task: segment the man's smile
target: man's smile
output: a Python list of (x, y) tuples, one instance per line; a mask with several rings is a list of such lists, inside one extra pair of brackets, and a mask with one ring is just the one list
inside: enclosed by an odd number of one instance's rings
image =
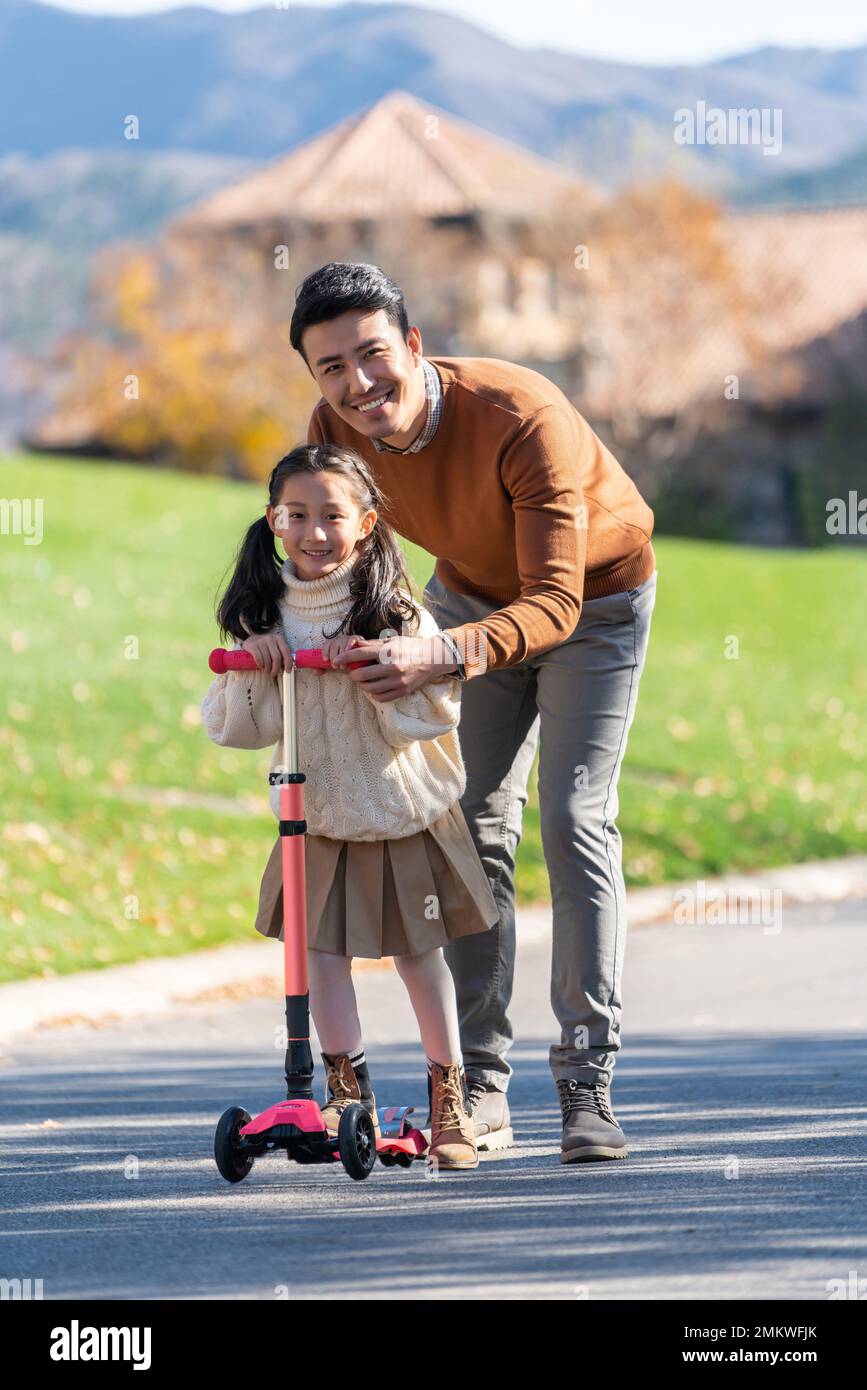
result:
[(368, 414), (374, 412), (384, 406), (386, 402), (390, 400), (393, 395), (394, 387), (390, 387), (384, 392), (380, 392), (377, 396), (371, 397), (360, 403), (353, 406), (353, 408), (363, 414)]

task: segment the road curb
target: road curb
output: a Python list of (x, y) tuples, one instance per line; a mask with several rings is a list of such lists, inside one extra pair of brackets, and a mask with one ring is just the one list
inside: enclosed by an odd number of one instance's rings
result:
[[(166, 957), (69, 975), (34, 979), (0, 986), (0, 1044), (32, 1031), (83, 1025), (105, 1028), (133, 1017), (164, 1014), (183, 1007), (270, 995), (278, 997), (282, 990), (282, 952), (265, 939), (247, 944), (211, 948), (182, 956)], [(780, 893), (782, 903), (830, 903), (848, 899), (867, 899), (867, 855), (764, 870), (760, 872), (628, 890), (627, 911), (629, 926), (673, 924), (675, 908), (684, 893), (723, 890), (730, 894)], [(521, 948), (548, 942), (551, 929), (551, 906), (519, 908), (516, 931)], [(353, 970), (391, 969), (389, 962), (357, 961)]]

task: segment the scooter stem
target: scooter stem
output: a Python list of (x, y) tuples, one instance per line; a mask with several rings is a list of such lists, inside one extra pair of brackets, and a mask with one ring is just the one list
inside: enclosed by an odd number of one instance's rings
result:
[(283, 905), (284, 967), (287, 1040), (285, 1067), (288, 1099), (312, 1099), (313, 1062), (309, 1039), (309, 995), (307, 951), (305, 835), (307, 828), (304, 811), (304, 774), (298, 771), (295, 670), (294, 665), (282, 674), (283, 739), (283, 770), (271, 776), (280, 782), (280, 823)]

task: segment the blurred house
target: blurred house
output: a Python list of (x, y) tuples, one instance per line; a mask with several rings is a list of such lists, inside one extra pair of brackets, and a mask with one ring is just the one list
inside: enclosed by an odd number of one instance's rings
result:
[[(717, 208), (676, 184), (612, 199), (560, 168), (399, 90), (270, 164), (193, 205), (166, 227), (162, 249), (188, 284), (205, 268), (249, 315), (286, 330), (297, 286), (309, 271), (330, 260), (364, 260), (381, 265), (405, 290), (411, 320), (420, 326), (428, 354), (493, 356), (520, 361), (555, 380), (622, 459), (669, 529), (770, 543), (796, 543), (816, 538), (803, 517), (819, 505), (827, 471), (825, 456), (839, 406), (855, 413), (851, 446), (843, 445), (843, 473), (865, 450), (856, 402), (867, 393), (867, 207), (739, 212)], [(82, 443), (87, 427), (54, 417), (29, 442), (36, 446)]]
[[(604, 434), (609, 428), (625, 466), (647, 480), (662, 525), (689, 534), (727, 535), (759, 544), (798, 544), (823, 540), (827, 498), (854, 490), (867, 497), (867, 206), (852, 206), (725, 213), (718, 228), (732, 273), (733, 312), (721, 314), (718, 295), (698, 284), (683, 305), (681, 342), (655, 354), (652, 350), (654, 327), (615, 348), (577, 390), (584, 407)], [(618, 442), (618, 414), (628, 403), (640, 413), (642, 425), (631, 437), (628, 427)], [(610, 299), (606, 311), (615, 325), (620, 315)]]
[[(169, 226), (166, 239), (176, 254), (224, 262), (228, 274), (239, 248), (258, 253), (270, 285), (269, 300), (288, 318), (296, 286), (309, 272), (330, 260), (360, 260), (382, 265), (405, 288), (412, 319), (423, 327), (427, 352), (481, 353), (557, 360), (570, 356), (580, 327), (561, 312), (560, 283), (570, 262), (569, 229), (602, 200), (600, 194), (565, 170), (403, 92), (398, 90), (252, 175), (199, 202)], [(275, 301), (272, 269), (282, 247), (288, 248), (288, 272)]]

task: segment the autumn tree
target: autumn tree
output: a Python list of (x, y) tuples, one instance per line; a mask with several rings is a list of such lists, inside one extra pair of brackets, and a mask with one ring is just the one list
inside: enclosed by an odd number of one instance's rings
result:
[(318, 394), (307, 372), (288, 344), (288, 311), (281, 317), (281, 296), (289, 294), (285, 276), (258, 257), (237, 249), (230, 266), (209, 263), (207, 255), (183, 256), (174, 249), (129, 247), (105, 255), (90, 287), (95, 331), (66, 340), (61, 353), (69, 375), (60, 400), (60, 410), (88, 419), (89, 432), (114, 450), (135, 458), (155, 458), (194, 470), (262, 478), (282, 454), (306, 437), (307, 419)]

